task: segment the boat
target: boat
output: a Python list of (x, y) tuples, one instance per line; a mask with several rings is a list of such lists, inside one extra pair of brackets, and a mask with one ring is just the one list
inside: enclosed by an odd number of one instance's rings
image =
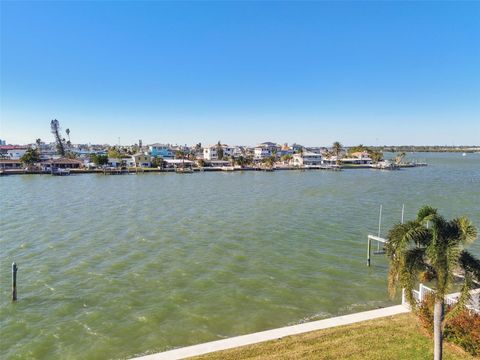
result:
[(70, 169), (56, 168), (52, 168), (51, 173), (54, 176), (66, 176), (70, 175)]
[(400, 168), (400, 166), (391, 161), (387, 160), (385, 160), (377, 163), (371, 164), (371, 168), (385, 170), (396, 170)]
[(120, 168), (112, 167), (106, 167), (103, 169), (103, 173), (106, 175), (120, 175), (129, 174), (129, 170), (125, 167)]
[(189, 174), (194, 172), (194, 170), (190, 167), (178, 167), (174, 169), (176, 173)]
[(467, 154), (465, 152), (461, 155), (465, 157)]
[(342, 169), (341, 165), (333, 164), (328, 164), (324, 165), (320, 168), (326, 170), (341, 171)]

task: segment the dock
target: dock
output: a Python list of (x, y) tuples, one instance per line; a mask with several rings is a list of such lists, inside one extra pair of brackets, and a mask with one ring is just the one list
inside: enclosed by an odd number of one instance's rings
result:
[(378, 251), (374, 251), (374, 254), (383, 254), (385, 253), (384, 249), (380, 250), (380, 244), (384, 244), (388, 243), (388, 240), (384, 238), (378, 236), (372, 235), (368, 235), (367, 255), (367, 266), (371, 266), (371, 253), (372, 241), (376, 241), (379, 246), (377, 250)]
[[(367, 266), (370, 267), (371, 265), (372, 242), (377, 242), (377, 250), (372, 252), (375, 255), (385, 254), (385, 246), (389, 241), (385, 238), (381, 236), (381, 231), (382, 215), (383, 205), (380, 205), (379, 218), (378, 227), (378, 231), (377, 235), (368, 234), (367, 239)], [(404, 219), (405, 205), (403, 203), (402, 207), (401, 218), (401, 222), (403, 225)]]

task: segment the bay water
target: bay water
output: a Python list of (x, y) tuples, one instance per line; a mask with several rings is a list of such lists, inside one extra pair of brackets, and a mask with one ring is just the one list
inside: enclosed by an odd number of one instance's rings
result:
[[(373, 256), (371, 268), (366, 267), (367, 234), (377, 234), (379, 206), (383, 205), (382, 236), (395, 223), (400, 221), (402, 204), (405, 204), (405, 219), (413, 218), (421, 205), (431, 204), (447, 217), (466, 215), (480, 227), (480, 154), (442, 154), (408, 154), (409, 158), (424, 158), (430, 166), (390, 171), (377, 170), (244, 172), (179, 174), (163, 173), (116, 176), (91, 174), (62, 177), (43, 175), (3, 176), (0, 180), (1, 215), (0, 220), (0, 356), (4, 359), (119, 359), (314, 320), (397, 304), (399, 299), (389, 300), (386, 286), (387, 262), (384, 255)], [(11, 264), (14, 260), (18, 265), (18, 302), (11, 303)], [(469, 249), (480, 257), (479, 241)]]

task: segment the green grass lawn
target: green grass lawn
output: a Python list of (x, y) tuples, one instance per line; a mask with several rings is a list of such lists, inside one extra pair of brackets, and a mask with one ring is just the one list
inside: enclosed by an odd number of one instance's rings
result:
[[(372, 360), (403, 359), (407, 360), (418, 359), (433, 359), (433, 341), (421, 327), (414, 315), (408, 313), (379, 319), (292, 336), (272, 341), (209, 354), (193, 358), (198, 360), (231, 359), (367, 359)], [(457, 347), (444, 342), (444, 359), (475, 359)]]

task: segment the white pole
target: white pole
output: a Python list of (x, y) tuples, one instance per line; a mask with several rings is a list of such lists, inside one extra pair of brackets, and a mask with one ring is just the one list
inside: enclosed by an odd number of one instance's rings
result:
[(404, 222), (404, 212), (405, 206), (406, 205), (402, 204), (402, 208), (401, 221), (402, 225)]
[(381, 233), (381, 228), (382, 212), (382, 205), (380, 205), (379, 220), (378, 233), (378, 237), (380, 237)]
[[(379, 221), (378, 236), (379, 238), (381, 234), (381, 227), (382, 211), (382, 205), (380, 205)], [(380, 243), (381, 242), (377, 241), (377, 250), (379, 253), (380, 249)]]

